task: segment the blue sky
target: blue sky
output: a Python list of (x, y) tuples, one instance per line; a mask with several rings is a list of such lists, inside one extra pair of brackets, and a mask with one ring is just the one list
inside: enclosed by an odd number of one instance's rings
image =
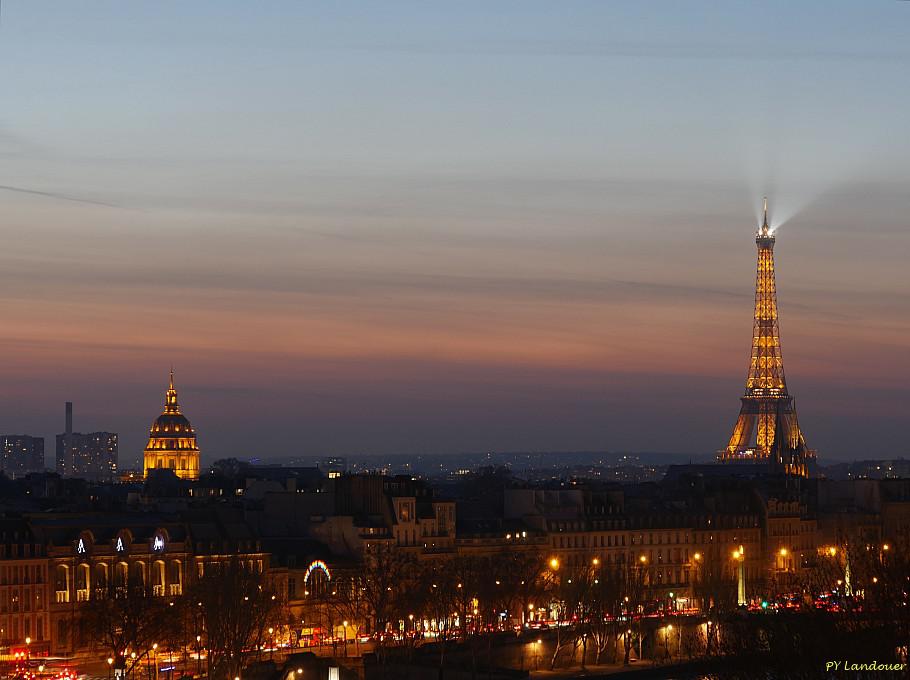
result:
[[(63, 399), (74, 399), (84, 427), (120, 430), (126, 461), (139, 456), (145, 431), (160, 406), (168, 366), (174, 364), (206, 455), (596, 448), (710, 452), (723, 444), (735, 417), (748, 354), (754, 251), (751, 235), (762, 194), (769, 194), (778, 234), (784, 361), (809, 442), (831, 457), (905, 452), (908, 302), (906, 290), (910, 2), (576, 2), (422, 3), (51, 2), (6, 0), (0, 24), (0, 236), (0, 313), (7, 323), (0, 335), (0, 431), (55, 432)], [(842, 417), (857, 411), (864, 427)]]

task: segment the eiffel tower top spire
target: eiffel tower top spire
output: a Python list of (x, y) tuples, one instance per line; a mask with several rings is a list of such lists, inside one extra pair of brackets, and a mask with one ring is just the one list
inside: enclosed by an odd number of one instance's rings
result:
[(753, 337), (750, 367), (746, 385), (746, 396), (760, 396), (765, 393), (786, 395), (786, 383), (784, 373), (779, 329), (774, 256), (773, 250), (775, 239), (769, 228), (767, 220), (767, 199), (764, 199), (764, 220), (761, 231), (756, 240), (758, 251), (755, 297)]
[(767, 197), (763, 197), (763, 216), (762, 231), (764, 235), (767, 235), (769, 231), (768, 216), (768, 202)]

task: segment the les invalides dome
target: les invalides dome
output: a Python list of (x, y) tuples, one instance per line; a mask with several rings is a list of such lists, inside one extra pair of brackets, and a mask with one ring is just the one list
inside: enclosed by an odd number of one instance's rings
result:
[(147, 477), (150, 469), (161, 468), (171, 469), (179, 478), (194, 480), (199, 478), (200, 449), (197, 444), (195, 431), (187, 418), (182, 414), (177, 398), (177, 392), (174, 386), (174, 373), (171, 369), (164, 410), (153, 423), (150, 429), (150, 438), (144, 453), (144, 476)]

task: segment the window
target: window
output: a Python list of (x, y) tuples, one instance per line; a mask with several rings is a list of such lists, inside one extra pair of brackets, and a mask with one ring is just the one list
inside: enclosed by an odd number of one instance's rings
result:
[(160, 596), (165, 596), (165, 563), (161, 560), (157, 560), (152, 565), (152, 589), (153, 595)]
[(67, 565), (57, 565), (55, 572), (55, 584), (56, 602), (61, 603), (65, 603), (70, 601), (69, 592), (69, 571)]
[(68, 621), (65, 619), (59, 619), (57, 625), (58, 631), (57, 630), (58, 647), (65, 647), (69, 645), (69, 630)]

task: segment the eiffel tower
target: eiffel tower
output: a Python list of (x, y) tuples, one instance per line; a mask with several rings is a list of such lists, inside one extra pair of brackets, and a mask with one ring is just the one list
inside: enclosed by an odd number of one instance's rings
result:
[(717, 454), (720, 462), (768, 462), (773, 471), (804, 477), (808, 476), (808, 463), (816, 454), (808, 449), (798, 423), (794, 400), (787, 390), (781, 351), (773, 251), (775, 236), (768, 222), (767, 199), (764, 199), (762, 224), (755, 238), (758, 251), (752, 351), (745, 393), (741, 400), (741, 410), (727, 447)]

